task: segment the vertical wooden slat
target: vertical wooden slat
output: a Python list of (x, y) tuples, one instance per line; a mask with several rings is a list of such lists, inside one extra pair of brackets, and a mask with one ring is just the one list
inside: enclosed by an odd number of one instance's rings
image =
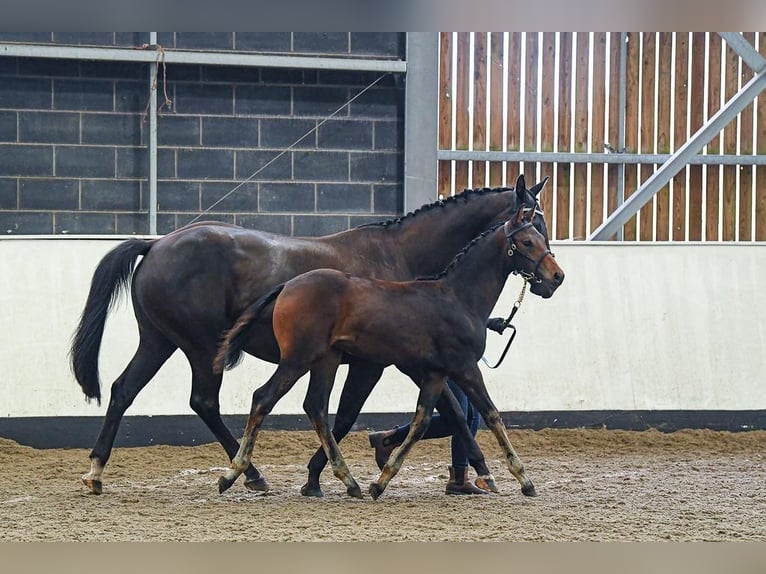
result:
[[(576, 64), (575, 89), (573, 152), (588, 152), (589, 120), (589, 104), (588, 100), (590, 87), (589, 82), (589, 37), (587, 33), (579, 32), (576, 37)], [(587, 184), (588, 164), (581, 163), (574, 166), (573, 183), (573, 238), (583, 240), (587, 238), (586, 220), (587, 202)]]
[[(469, 150), (469, 113), (468, 109), (469, 99), (469, 62), (470, 54), (469, 33), (462, 32), (457, 34), (457, 56), (456, 71), (457, 77), (456, 110), (454, 119), (456, 132), (455, 150)], [(468, 161), (457, 161), (455, 165), (455, 189), (458, 193), (468, 187)]]
[[(641, 153), (654, 153), (654, 136), (655, 122), (654, 118), (655, 106), (654, 94), (655, 92), (656, 34), (652, 32), (647, 32), (642, 35), (642, 63), (641, 98), (641, 120), (640, 149)], [(640, 227), (639, 231), (640, 239), (644, 241), (651, 241), (654, 237), (654, 204), (657, 196), (643, 206), (639, 212)], [(654, 164), (641, 164), (640, 182), (642, 183), (650, 177), (656, 168)]]
[[(671, 91), (671, 81), (672, 33), (662, 32), (658, 36), (658, 42), (657, 109), (657, 153), (670, 153), (671, 131), (670, 105), (672, 96)], [(670, 184), (666, 184), (656, 195), (656, 240), (661, 241), (667, 241), (670, 237)]]
[[(620, 57), (622, 44), (620, 32), (612, 32), (610, 36), (610, 51), (609, 94), (609, 121), (607, 137), (611, 148), (619, 152), (620, 141), (619, 141), (620, 107), (619, 91), (620, 87)], [(619, 176), (619, 168), (617, 164), (609, 164), (607, 168), (608, 177), (607, 182), (607, 215), (613, 213), (618, 206), (617, 200)]]
[[(692, 34), (691, 61), (691, 74), (689, 78), (690, 102), (690, 133), (693, 134), (701, 128), (704, 120), (704, 106), (705, 86), (704, 82), (705, 70), (705, 32), (696, 32)], [(702, 223), (703, 219), (702, 190), (704, 165), (690, 165), (689, 170), (689, 241), (700, 241), (702, 237)]]
[[(723, 169), (721, 238), (725, 241), (734, 241), (736, 237), (737, 207), (737, 192), (736, 183), (737, 166), (727, 164)], [(726, 102), (735, 95), (739, 88), (739, 73), (738, 69), (739, 57), (731, 48), (727, 47), (725, 55), (725, 84), (724, 91)], [(738, 138), (736, 117), (724, 128), (723, 145), (723, 152), (727, 154), (736, 155)]]
[[(537, 151), (537, 119), (538, 79), (539, 44), (537, 33), (526, 33), (525, 82), (524, 88), (525, 98), (524, 143), (524, 151)], [(529, 161), (524, 163), (522, 169), (529, 186), (536, 182), (536, 162)]]
[[(757, 166), (756, 171), (756, 196), (755, 215), (756, 219), (755, 226), (755, 239), (758, 241), (766, 241), (766, 190), (766, 166)], [(757, 99), (756, 130), (756, 154), (766, 154), (766, 93), (762, 92)], [(759, 44), (759, 50), (762, 55), (766, 56), (766, 32), (758, 32)]]
[[(592, 150), (595, 154), (604, 152), (604, 140), (606, 101), (606, 33), (596, 32), (593, 36), (593, 66), (592, 107)], [(604, 164), (594, 164), (592, 167), (590, 193), (590, 219), (588, 235), (603, 222), (604, 189)]]
[[(739, 170), (739, 211), (738, 215), (739, 225), (739, 241), (749, 241), (753, 239), (752, 216), (753, 205), (752, 200), (752, 192), (753, 170), (752, 166), (741, 166)], [(740, 114), (741, 123), (740, 136), (740, 153), (743, 157), (753, 154), (753, 124), (754, 104), (750, 104)], [(753, 76), (753, 72), (744, 62), (741, 67), (740, 85), (746, 84)], [(755, 33), (746, 32), (742, 35), (753, 46), (755, 41)]]
[[(708, 59), (709, 65), (707, 71), (709, 76), (708, 87), (708, 100), (707, 117), (709, 118), (720, 109), (721, 83), (721, 39), (718, 34), (709, 33), (709, 50)], [(706, 168), (707, 177), (705, 211), (706, 221), (706, 241), (714, 241), (718, 239), (719, 225), (719, 194), (720, 170), (718, 165), (711, 165)], [(717, 134), (708, 145), (708, 154), (719, 154), (721, 150), (721, 137)]]
[[(452, 111), (452, 34), (443, 32), (440, 35), (439, 64), (439, 117), (438, 140), (439, 149), (446, 150), (451, 149)], [(451, 162), (441, 160), (438, 165), (438, 171), (437, 194), (447, 197), (451, 192)]]
[[(486, 128), (487, 76), (487, 37), (485, 32), (474, 32), (473, 61), (474, 65), (473, 82), (473, 149), (482, 151), (486, 150)], [(472, 187), (484, 187), (486, 183), (486, 165), (484, 161), (472, 161), (473, 171)]]
[[(674, 140), (676, 149), (687, 141), (687, 118), (689, 87), (688, 68), (689, 46), (689, 33), (676, 33), (674, 113), (673, 117), (674, 129)], [(686, 169), (682, 169), (672, 181), (673, 197), (673, 219), (670, 239), (677, 241), (684, 241), (686, 231), (685, 221), (686, 205)]]
[[(638, 125), (640, 92), (639, 87), (640, 49), (640, 37), (638, 33), (632, 32), (627, 34), (628, 38), (627, 46), (626, 87), (625, 132), (625, 147), (628, 152), (637, 152), (639, 140)], [(636, 191), (638, 184), (637, 166), (629, 164), (625, 166), (625, 200)], [(637, 239), (637, 216), (632, 216), (623, 227), (623, 239), (628, 241)]]
[[(541, 151), (553, 152), (554, 148), (555, 118), (554, 104), (555, 92), (554, 76), (555, 72), (555, 33), (551, 32), (543, 33), (541, 53), (542, 64), (541, 84), (539, 88), (541, 92), (541, 140), (540, 145)], [(545, 212), (546, 220), (549, 224), (549, 234), (552, 230), (553, 200), (554, 196), (553, 177), (553, 163), (541, 163), (540, 170), (541, 176), (551, 178), (539, 197), (540, 203)]]
[[(521, 84), (521, 32), (511, 32), (509, 36), (508, 59), (508, 69), (509, 67), (507, 90), (507, 124), (506, 145), (508, 151), (519, 151), (521, 134), (520, 110), (521, 100), (520, 96)], [(509, 185), (513, 186), (520, 171), (519, 162), (506, 162), (506, 177)]]
[[(571, 94), (572, 44), (573, 36), (571, 32), (564, 32), (560, 34), (559, 49), (559, 86), (558, 95), (559, 99), (558, 114), (558, 151), (571, 151)], [(557, 200), (556, 239), (570, 239), (569, 222), (570, 190), (571, 179), (570, 166), (569, 162), (559, 162), (557, 166)]]
[[(503, 94), (504, 72), (504, 54), (503, 33), (494, 32), (490, 36), (490, 89), (489, 100), (490, 104), (489, 137), (489, 149), (493, 151), (503, 151)], [(502, 184), (503, 170), (502, 162), (491, 162), (489, 169), (489, 186), (498, 187)]]

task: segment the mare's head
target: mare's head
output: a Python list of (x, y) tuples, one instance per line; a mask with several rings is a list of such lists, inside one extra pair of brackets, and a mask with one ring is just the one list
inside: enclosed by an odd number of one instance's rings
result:
[(544, 298), (550, 298), (564, 280), (564, 273), (557, 263), (554, 256), (549, 247), (547, 239), (536, 227), (533, 223), (535, 212), (521, 207), (513, 218), (503, 225), (508, 246), (508, 255), (512, 260), (513, 272), (521, 275), (529, 281), (531, 292)]

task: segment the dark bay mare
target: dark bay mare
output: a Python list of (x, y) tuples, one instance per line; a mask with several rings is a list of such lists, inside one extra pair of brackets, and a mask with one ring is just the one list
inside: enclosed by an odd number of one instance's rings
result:
[[(403, 217), (316, 238), (289, 237), (215, 222), (192, 224), (157, 239), (128, 239), (106, 254), (96, 267), (81, 319), (75, 333), (70, 352), (73, 373), (87, 398), (101, 399), (98, 359), (107, 315), (121, 292), (131, 286), (132, 303), (138, 326), (139, 342), (133, 358), (112, 385), (110, 399), (101, 431), (90, 454), (91, 469), (81, 478), (92, 493), (101, 494), (103, 469), (109, 460), (122, 415), (175, 350), (180, 348), (191, 365), (192, 377), (190, 404), (232, 459), (240, 446), (220, 416), (219, 393), (223, 375), (211, 370), (221, 333), (231, 327), (248, 305), (281, 283), (315, 268), (333, 268), (362, 276), (392, 280), (405, 280), (440, 272), (470, 240), (495, 223), (507, 220), (521, 205), (535, 213), (533, 223), (547, 239), (547, 230), (536, 198), (548, 178), (527, 191), (523, 176), (519, 176), (515, 188), (475, 189), (429, 204)], [(347, 434), (385, 367), (369, 360), (351, 359), (333, 430), (338, 441)], [(276, 364), (280, 358), (269, 317), (263, 317), (242, 347), (245, 352)], [(302, 493), (321, 497), (318, 478), (328, 459), (320, 447), (309, 462), (309, 477)], [(247, 488), (266, 491), (269, 485), (252, 464), (245, 472)], [(443, 415), (460, 408), (450, 393), (445, 394)]]
[(249, 465), (260, 426), (275, 405), (304, 374), (311, 372), (304, 408), (315, 429), (336, 476), (346, 485), (348, 494), (361, 498), (361, 490), (346, 464), (328, 425), (329, 395), (344, 354), (364, 359), (379, 365), (394, 365), (420, 387), (417, 407), (409, 434), (368, 490), (376, 500), (400, 468), (407, 453), (428, 427), (433, 409), (449, 377), (463, 389), (503, 448), (511, 473), (520, 481), (524, 495), (535, 496), (535, 490), (510, 442), (498, 411), (489, 397), (477, 364), (484, 352), (486, 343), (486, 324), (510, 273), (521, 273), (531, 284), (531, 291), (545, 298), (551, 297), (565, 278), (545, 239), (530, 222), (535, 213), (520, 208), (513, 219), (489, 229), (460, 252), (442, 274), (434, 278), (402, 282), (363, 278), (332, 269), (316, 269), (292, 279), (249, 306), (224, 338), (213, 369), (220, 373), (229, 357), (236, 356), (247, 337), (249, 326), (256, 323), (263, 310), (270, 307), (274, 333), (281, 353), (276, 372), (253, 395), (251, 410), (240, 446), (229, 470), (219, 479), (219, 492), (226, 491)]

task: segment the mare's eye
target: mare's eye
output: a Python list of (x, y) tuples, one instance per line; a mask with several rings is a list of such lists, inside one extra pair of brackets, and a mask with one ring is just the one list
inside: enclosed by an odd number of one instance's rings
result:
[(527, 239), (523, 241), (523, 245), (526, 247), (531, 247), (533, 246), (533, 242), (531, 240)]

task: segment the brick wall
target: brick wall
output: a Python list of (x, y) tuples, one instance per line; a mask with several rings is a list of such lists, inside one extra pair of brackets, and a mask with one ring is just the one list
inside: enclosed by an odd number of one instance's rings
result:
[[(158, 231), (164, 234), (191, 221), (233, 189), (238, 188), (202, 217), (293, 235), (326, 234), (401, 213), (403, 204), (403, 89), (401, 78), (389, 75), (331, 119), (324, 119), (381, 75), (373, 72), (169, 65), (158, 77), (158, 105), (162, 106), (166, 94), (172, 105), (161, 108), (158, 124)], [(0, 57), (0, 234), (127, 234), (148, 232), (148, 124), (145, 117), (149, 94), (148, 64)], [(403, 58), (403, 33), (158, 33), (158, 42), (163, 48), (249, 51), (359, 57)], [(148, 41), (148, 33), (0, 33), (0, 41), (76, 45), (137, 46)], [(305, 134), (309, 134), (289, 151), (284, 150)]]

